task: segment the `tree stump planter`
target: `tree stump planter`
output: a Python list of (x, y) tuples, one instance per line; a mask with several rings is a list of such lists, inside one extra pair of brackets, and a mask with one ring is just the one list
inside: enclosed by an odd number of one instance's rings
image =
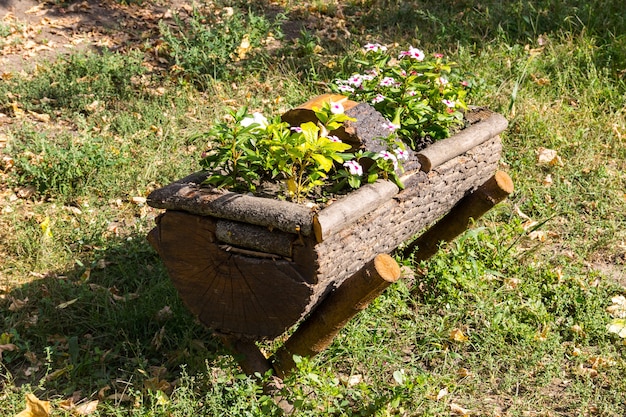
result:
[[(400, 276), (394, 260), (380, 255), (389, 253), (449, 212), (462, 200), (492, 180), (497, 169), (502, 147), (499, 135), (507, 126), (506, 120), (498, 114), (483, 110), (468, 114), (468, 126), (457, 134), (412, 155), (402, 179), (406, 189), (400, 190), (390, 181), (381, 181), (366, 185), (317, 211), (303, 205), (208, 188), (201, 186), (208, 173), (198, 172), (153, 192), (147, 198), (149, 206), (167, 210), (157, 218), (157, 224), (147, 238), (163, 260), (169, 275), (186, 306), (206, 326), (235, 340), (259, 340), (276, 338), (308, 316), (335, 290), (347, 281), (360, 280), (364, 285), (382, 289)], [(465, 217), (480, 215), (513, 190), (507, 174), (500, 173), (498, 183), (506, 189), (477, 214), (463, 213)], [(452, 238), (467, 226), (462, 220), (460, 230), (442, 235), (441, 240)], [(353, 314), (365, 305), (358, 300), (351, 300)], [(366, 299), (377, 291), (367, 289), (361, 298)], [(360, 111), (357, 106), (346, 111)], [(358, 120), (352, 130), (358, 130)], [(340, 318), (337, 326), (345, 324)]]

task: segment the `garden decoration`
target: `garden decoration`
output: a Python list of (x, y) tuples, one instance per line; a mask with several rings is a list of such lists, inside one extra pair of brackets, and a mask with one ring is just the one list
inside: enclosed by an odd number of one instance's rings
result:
[[(512, 180), (497, 168), (502, 146), (499, 135), (508, 125), (503, 117), (484, 108), (464, 109), (459, 120), (466, 124), (452, 135), (420, 149), (402, 144), (390, 134), (390, 121), (369, 102), (357, 102), (338, 94), (323, 94), (269, 122), (260, 115), (248, 115), (243, 110), (232, 114), (231, 127), (223, 124), (213, 130), (215, 146), (202, 157), (205, 169), (154, 191), (147, 198), (148, 205), (164, 210), (147, 238), (162, 258), (171, 279), (187, 308), (206, 326), (216, 332), (237, 355), (243, 370), (251, 375), (272, 369), (281, 377), (294, 369), (293, 355), (312, 356), (324, 350), (347, 321), (400, 277), (400, 268), (389, 254), (429, 226), (428, 230), (401, 251), (420, 260), (434, 255), (441, 241), (449, 241), (465, 230), (472, 219), (478, 218), (513, 191)], [(295, 326), (295, 330), (269, 359), (256, 348), (255, 341), (277, 338)], [(326, 183), (333, 183), (326, 193), (318, 190)], [(265, 183), (268, 178), (278, 180), (268, 187)]]

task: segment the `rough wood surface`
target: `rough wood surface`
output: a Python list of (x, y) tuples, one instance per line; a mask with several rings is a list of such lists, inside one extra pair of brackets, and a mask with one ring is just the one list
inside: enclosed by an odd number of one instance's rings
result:
[(298, 240), (296, 235), (276, 230), (272, 231), (265, 227), (253, 225), (245, 223), (226, 220), (218, 220), (216, 223), (216, 238), (220, 241), (237, 247), (250, 249), (271, 254), (275, 254), (286, 257), (292, 257), (292, 245)]
[(399, 279), (401, 274), (399, 266), (392, 257), (386, 254), (379, 254), (322, 301), (305, 321), (301, 323), (297, 329), (270, 359), (279, 376), (283, 376), (289, 373), (295, 366), (293, 355), (308, 357), (314, 356), (328, 347), (339, 332), (352, 317), (365, 308), (391, 284)]
[(205, 215), (278, 229), (284, 232), (307, 235), (311, 234), (313, 213), (310, 209), (305, 206), (283, 201), (240, 194), (214, 188), (204, 187), (200, 185), (209, 174), (205, 172), (200, 172), (191, 175), (162, 188), (153, 191), (147, 198), (147, 202), (151, 207), (164, 209), (179, 210), (201, 215)]
[(159, 217), (156, 228), (149, 234), (149, 240), (162, 259), (173, 283), (187, 307), (206, 326), (224, 333), (232, 333), (259, 339), (278, 336), (300, 319), (305, 312), (314, 291), (309, 283), (313, 279), (294, 263), (283, 260), (270, 260), (244, 256), (223, 250), (219, 247), (215, 235), (215, 220), (209, 217), (174, 211), (168, 211)]
[(303, 123), (308, 122), (312, 122), (316, 123), (318, 120), (313, 109), (316, 108), (321, 109), (324, 104), (330, 102), (339, 103), (344, 107), (344, 111), (350, 109), (358, 104), (358, 103), (348, 99), (345, 95), (329, 93), (317, 96), (295, 108), (287, 111), (280, 117), (283, 121), (288, 123), (292, 126), (298, 126)]
[(361, 217), (347, 228), (339, 230), (315, 246), (317, 278), (321, 287), (339, 285), (379, 253), (389, 253), (444, 215), (462, 198), (477, 188), (491, 177), (497, 169), (501, 150), (501, 140), (496, 136), (468, 152), (437, 167), (427, 174), (423, 172), (415, 173), (415, 186), (405, 188), (391, 199), (374, 210)]
[(490, 117), (466, 128), (457, 133), (451, 137), (434, 143), (418, 153), (417, 157), (421, 166), (421, 170), (425, 172), (429, 172), (435, 167), (460, 155), (490, 139), (499, 134), (506, 129), (508, 122), (504, 117), (494, 112)]
[(441, 243), (451, 241), (467, 229), (471, 221), (479, 218), (514, 191), (513, 183), (509, 175), (502, 171), (497, 171), (495, 175), (473, 192), (462, 199), (441, 219), (424, 233), (400, 251), (402, 257), (407, 257), (413, 254), (413, 259), (417, 262), (428, 259), (436, 253)]
[(348, 227), (364, 215), (375, 209), (389, 200), (398, 193), (399, 189), (395, 184), (390, 181), (380, 180), (372, 184), (367, 184), (352, 192), (348, 198), (341, 199), (333, 203), (320, 212), (314, 217), (313, 224), (314, 231), (317, 241), (321, 242), (326, 238), (339, 230)]

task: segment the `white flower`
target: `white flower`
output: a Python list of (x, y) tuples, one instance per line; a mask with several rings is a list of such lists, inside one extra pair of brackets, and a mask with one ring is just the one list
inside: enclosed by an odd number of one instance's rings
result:
[(394, 78), (392, 77), (385, 77), (379, 82), (380, 86), (392, 86), (397, 83), (396, 82)]
[(396, 169), (398, 168), (397, 158), (396, 155), (391, 152), (387, 151), (381, 151), (380, 153), (379, 151), (379, 156), (384, 159), (392, 161), (395, 170)]
[(408, 51), (401, 51), (398, 58), (401, 59), (405, 57), (407, 57), (421, 61), (425, 58), (425, 56), (424, 52), (417, 48), (411, 47), (410, 47)]
[(363, 77), (363, 76), (359, 74), (355, 74), (352, 76), (347, 80), (349, 84), (354, 86), (357, 87), (361, 86), (362, 83), (364, 78)]
[(392, 123), (393, 122), (385, 122), (387, 123), (383, 123), (382, 126), (392, 132), (400, 128), (400, 126)]
[(240, 124), (244, 127), (247, 127), (253, 124), (257, 124), (260, 129), (265, 129), (268, 125), (269, 124), (267, 118), (260, 113), (258, 112), (254, 112), (252, 116), (253, 117), (247, 117), (241, 120)]
[(354, 88), (348, 85), (338, 85), (338, 87), (339, 91), (344, 92), (353, 92), (355, 91)]
[(363, 175), (363, 169), (361, 165), (356, 161), (355, 160), (351, 160), (346, 162), (342, 165), (348, 170), (348, 172), (352, 175), (360, 176)]
[(438, 77), (436, 81), (439, 85), (444, 86), (448, 84), (448, 80), (444, 77)]
[(375, 104), (383, 102), (385, 99), (385, 97), (381, 94), (379, 94), (371, 100), (372, 104)]
[(330, 109), (331, 113), (336, 114), (343, 114), (344, 112), (344, 108), (342, 104), (338, 102), (332, 102), (331, 100), (330, 105)]
[(407, 150), (399, 148), (395, 148), (394, 152), (398, 160), (408, 160), (409, 156), (409, 154)]
[(447, 99), (443, 99), (442, 102), (444, 104), (449, 108), (454, 108), (456, 105), (457, 104), (453, 101)]
[(386, 51), (387, 49), (387, 47), (377, 43), (368, 43), (362, 48), (366, 51), (364, 52), (369, 52)]

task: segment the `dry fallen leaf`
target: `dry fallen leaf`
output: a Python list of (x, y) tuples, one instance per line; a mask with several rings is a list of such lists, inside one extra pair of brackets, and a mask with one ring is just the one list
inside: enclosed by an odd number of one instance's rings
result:
[(537, 156), (537, 163), (540, 165), (545, 165), (556, 166), (554, 165), (562, 166), (564, 165), (561, 158), (558, 154), (556, 150), (554, 150), (542, 147), (539, 147), (536, 152)]
[(551, 174), (547, 174), (545, 178), (543, 179), (542, 184), (547, 187), (551, 186), (553, 184), (553, 180), (551, 176)]
[(4, 345), (0, 345), (0, 362), (2, 359), (2, 353), (5, 351), (14, 351), (18, 348), (17, 347), (15, 344), (2, 344)]
[(448, 389), (446, 388), (442, 388), (438, 393), (436, 397), (437, 402), (438, 401), (440, 400), (447, 395), (448, 395)]
[(450, 403), (450, 409), (451, 411), (454, 415), (463, 416), (463, 417), (468, 416), (471, 414), (471, 410), (467, 409), (464, 408), (454, 403)]
[(74, 406), (71, 410), (74, 414), (81, 415), (81, 416), (88, 415), (89, 415), (95, 412), (99, 404), (99, 400), (94, 400), (85, 403)]
[(74, 299), (68, 301), (60, 304), (55, 307), (58, 309), (64, 309), (78, 301), (78, 298), (74, 298)]
[(458, 329), (453, 329), (450, 333), (450, 340), (463, 343), (463, 342), (467, 342), (469, 339), (463, 332), (462, 330)]
[(622, 295), (618, 295), (620, 296), (615, 296), (611, 299), (612, 305), (607, 307), (606, 311), (614, 318), (626, 318), (626, 298)]
[(50, 415), (51, 407), (49, 401), (42, 401), (38, 399), (35, 395), (31, 394), (26, 394), (26, 409), (19, 413), (14, 417), (47, 417)]

